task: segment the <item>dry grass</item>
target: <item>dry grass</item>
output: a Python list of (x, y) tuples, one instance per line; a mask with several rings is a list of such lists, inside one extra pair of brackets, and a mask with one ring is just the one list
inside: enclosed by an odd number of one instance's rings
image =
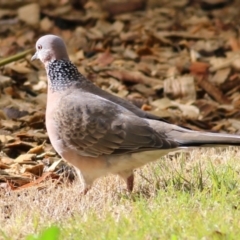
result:
[[(148, 165), (140, 169), (135, 172), (136, 182), (133, 194), (129, 195), (125, 190), (125, 185), (119, 177), (112, 176), (108, 176), (95, 182), (93, 189), (84, 197), (79, 194), (81, 187), (79, 181), (71, 185), (64, 184), (57, 187), (53, 184), (49, 182), (49, 187), (40, 191), (32, 189), (19, 192), (0, 193), (0, 239), (24, 239), (29, 233), (38, 233), (44, 228), (56, 224), (61, 227), (67, 227), (70, 232), (75, 231), (70, 225), (75, 223), (82, 224), (89, 222), (94, 223), (94, 219), (104, 221), (106, 225), (109, 216), (116, 222), (120, 221), (124, 215), (131, 219), (131, 214), (136, 205), (143, 201), (146, 203), (149, 209), (156, 207), (156, 199), (160, 207), (158, 196), (162, 194), (162, 201), (171, 205), (171, 199), (176, 199), (184, 194), (188, 194), (193, 199), (197, 195), (204, 199), (211, 198), (218, 190), (224, 198), (232, 191), (239, 199), (240, 189), (240, 178), (239, 174), (240, 170), (240, 154), (237, 148), (232, 147), (224, 149), (203, 149), (182, 153), (178, 153), (172, 156), (165, 157), (156, 163)], [(174, 216), (168, 215), (169, 221), (173, 223)], [(184, 210), (184, 201), (181, 204)], [(154, 237), (149, 236), (149, 239), (154, 239)], [(192, 210), (196, 211), (196, 205)], [(79, 239), (69, 237), (68, 239)]]

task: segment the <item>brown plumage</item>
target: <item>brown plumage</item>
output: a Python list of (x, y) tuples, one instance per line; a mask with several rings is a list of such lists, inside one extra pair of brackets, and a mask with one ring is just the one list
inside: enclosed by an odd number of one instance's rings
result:
[(118, 174), (126, 181), (128, 190), (132, 191), (133, 185), (133, 169), (158, 159), (162, 156), (172, 151), (185, 147), (230, 145), (240, 145), (240, 136), (236, 135), (201, 132), (188, 130), (162, 121), (158, 117), (145, 112), (123, 99), (108, 93), (100, 89), (79, 73), (77, 69), (70, 61), (68, 57), (66, 47), (62, 39), (53, 35), (47, 35), (40, 38), (36, 44), (36, 52), (32, 59), (39, 59), (44, 63), (48, 78), (48, 94), (46, 116), (46, 125), (50, 140), (56, 151), (67, 161), (74, 165), (84, 184), (84, 193), (86, 193), (95, 179), (109, 173)]

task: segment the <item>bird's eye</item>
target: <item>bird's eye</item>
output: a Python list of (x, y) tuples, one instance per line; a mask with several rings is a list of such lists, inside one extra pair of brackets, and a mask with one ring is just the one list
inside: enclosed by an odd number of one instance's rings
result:
[(37, 47), (39, 51), (40, 50), (42, 49), (42, 45), (38, 45)]

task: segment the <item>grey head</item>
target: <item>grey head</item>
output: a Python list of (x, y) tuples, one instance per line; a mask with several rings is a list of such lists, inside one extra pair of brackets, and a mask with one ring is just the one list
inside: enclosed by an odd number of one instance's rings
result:
[(46, 65), (44, 66), (48, 65), (49, 60), (50, 61), (57, 60), (69, 60), (68, 54), (66, 48), (66, 46), (63, 40), (59, 37), (55, 35), (46, 35), (42, 37), (38, 39), (38, 40), (36, 43), (36, 52), (31, 59), (32, 60), (38, 59)]

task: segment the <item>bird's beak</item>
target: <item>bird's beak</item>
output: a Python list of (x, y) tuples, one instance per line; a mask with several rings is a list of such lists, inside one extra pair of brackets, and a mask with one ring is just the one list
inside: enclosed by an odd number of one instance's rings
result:
[(37, 52), (32, 56), (31, 61), (38, 59), (38, 52)]

